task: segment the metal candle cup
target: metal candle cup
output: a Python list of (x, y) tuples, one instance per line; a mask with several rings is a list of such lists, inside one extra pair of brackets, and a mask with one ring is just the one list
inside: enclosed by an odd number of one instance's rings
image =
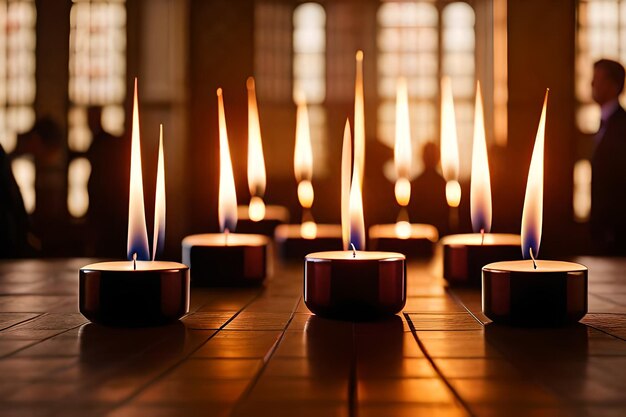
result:
[(268, 264), (268, 249), (269, 241), (267, 237), (260, 235), (237, 234), (231, 233), (227, 235), (214, 233), (215, 234), (201, 234), (188, 236), (182, 240), (182, 254), (183, 262), (190, 266), (192, 286), (200, 287), (241, 286), (256, 286), (261, 285), (267, 276)]
[(397, 314), (404, 307), (406, 299), (406, 274), (405, 255), (389, 252), (341, 251), (311, 253), (305, 257), (304, 296), (305, 304), (313, 313), (330, 318), (367, 319)]
[(512, 234), (494, 234), (488, 233), (483, 235), (477, 233), (473, 234), (463, 234), (446, 236), (440, 242), (443, 251), (444, 277), (450, 285), (477, 287), (481, 285), (481, 273), (483, 265), (499, 261), (517, 259), (521, 259), (520, 242), (520, 236)]
[(568, 262), (537, 260), (535, 269), (531, 260), (492, 263), (483, 267), (482, 305), (484, 314), (496, 323), (536, 327), (565, 325), (577, 322), (587, 313), (587, 299), (588, 271), (586, 267), (580, 264)]
[(105, 325), (118, 326), (149, 326), (169, 323), (180, 318), (189, 310), (189, 268), (181, 263), (157, 261), (136, 261), (136, 270), (132, 261), (120, 261), (118, 262), (104, 262), (91, 264), (79, 269), (79, 308), (81, 313), (92, 322)]

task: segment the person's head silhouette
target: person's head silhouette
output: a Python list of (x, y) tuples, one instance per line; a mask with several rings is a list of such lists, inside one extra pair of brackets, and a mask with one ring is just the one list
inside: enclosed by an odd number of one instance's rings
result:
[(594, 69), (592, 83), (591, 82), (593, 100), (600, 105), (616, 100), (624, 89), (625, 71), (624, 67), (619, 63), (615, 61), (606, 59), (602, 59), (594, 63)]

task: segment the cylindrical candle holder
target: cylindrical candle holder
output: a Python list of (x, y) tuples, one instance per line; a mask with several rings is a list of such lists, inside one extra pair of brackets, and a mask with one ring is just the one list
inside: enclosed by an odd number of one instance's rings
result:
[(311, 253), (305, 257), (304, 300), (307, 307), (314, 313), (323, 317), (358, 320), (366, 320), (395, 314), (401, 311), (406, 301), (406, 258), (403, 254), (388, 252), (356, 252), (356, 256), (347, 251)]
[(479, 287), (481, 283), (481, 275), (482, 267), (487, 264), (500, 261), (521, 259), (522, 254), (520, 249), (521, 239), (519, 235), (509, 234), (494, 234), (490, 233), (482, 235), (474, 232), (474, 234), (464, 234), (445, 236), (440, 242), (443, 252), (443, 276), (451, 286), (462, 286)]
[(511, 325), (540, 327), (565, 325), (577, 322), (587, 313), (587, 299), (588, 271), (585, 266), (571, 262), (537, 261), (537, 270), (530, 266), (532, 261), (513, 261), (509, 262), (497, 262), (483, 266), (482, 291), (482, 305), (484, 314), (494, 322)]
[(185, 237), (182, 242), (182, 254), (183, 262), (190, 266), (191, 285), (195, 287), (227, 287), (256, 286), (261, 285), (267, 276), (268, 264), (268, 249), (269, 241), (267, 237), (259, 235), (232, 233), (227, 235), (214, 233), (193, 235)]
[(434, 245), (438, 239), (438, 232), (435, 226), (427, 224), (409, 224), (407, 221), (406, 224), (385, 224), (372, 226), (369, 230), (369, 249), (376, 251), (381, 251), (398, 252), (403, 254), (408, 258), (428, 258), (432, 256), (434, 251)]
[(340, 250), (343, 248), (342, 233), (341, 225), (322, 224), (317, 224), (315, 235), (309, 238), (303, 236), (301, 232), (301, 224), (285, 224), (276, 227), (275, 237), (276, 249), (280, 258), (286, 260), (296, 260), (301, 261), (307, 254), (315, 252), (331, 250)]
[(175, 321), (188, 312), (189, 304), (189, 270), (187, 266), (172, 262), (159, 262), (137, 261), (135, 267), (131, 261), (119, 262), (104, 262), (87, 265), (79, 270), (79, 310), (86, 318), (95, 323), (112, 326), (136, 327), (160, 325)]
[(289, 222), (289, 213), (286, 207), (274, 205), (269, 205), (265, 207), (265, 214), (263, 218), (257, 221), (251, 219), (249, 215), (249, 206), (238, 206), (237, 213), (238, 213), (237, 230), (238, 233), (251, 234), (260, 234), (273, 238), (276, 228), (280, 225)]

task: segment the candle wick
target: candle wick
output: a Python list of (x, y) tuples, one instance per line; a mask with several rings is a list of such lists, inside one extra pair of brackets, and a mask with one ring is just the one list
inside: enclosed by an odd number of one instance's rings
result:
[(352, 252), (353, 258), (356, 258), (356, 249), (353, 243), (350, 243), (350, 245), (352, 248)]
[(534, 269), (537, 269), (537, 266), (535, 258), (533, 254), (533, 251), (531, 246), (529, 249), (530, 256), (532, 260)]
[(136, 263), (137, 257), (137, 253), (133, 253), (133, 269), (136, 270)]
[(481, 247), (484, 243), (485, 233), (485, 229), (483, 228), (482, 227), (480, 231), (481, 235)]

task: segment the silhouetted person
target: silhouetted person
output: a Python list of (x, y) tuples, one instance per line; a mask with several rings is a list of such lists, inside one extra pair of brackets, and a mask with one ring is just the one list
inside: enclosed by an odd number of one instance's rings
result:
[(36, 171), (35, 184), (36, 202), (35, 209), (31, 216), (33, 225), (33, 231), (37, 241), (36, 248), (40, 251), (39, 255), (46, 256), (64, 254), (65, 241), (67, 234), (69, 216), (67, 209), (67, 166), (64, 142), (65, 138), (59, 125), (50, 116), (44, 116), (36, 121), (32, 129), (18, 137), (18, 145), (13, 154), (18, 155), (25, 154), (33, 157)]
[(29, 219), (25, 209), (22, 197), (11, 170), (11, 164), (2, 146), (0, 146), (0, 258), (11, 258), (22, 257), (28, 255), (29, 249), (28, 241)]
[(422, 157), (424, 168), (423, 172), (413, 181), (412, 189), (411, 208), (411, 220), (416, 222), (432, 224), (437, 227), (440, 235), (448, 234), (449, 211), (445, 194), (446, 181), (438, 171), (437, 168), (439, 164), (440, 154), (439, 148), (435, 143), (429, 142), (422, 147)]
[(624, 88), (625, 72), (624, 67), (617, 62), (604, 59), (595, 63), (592, 84), (592, 97), (601, 107), (601, 118), (600, 129), (594, 138), (595, 142), (595, 148), (592, 160), (592, 201), (590, 219), (591, 231), (597, 250), (603, 254), (612, 255), (626, 255), (626, 113), (619, 103), (619, 97)]
[(91, 255), (99, 257), (125, 258), (126, 253), (129, 185), (130, 169), (130, 141), (111, 135), (103, 129), (101, 122), (102, 108), (93, 106), (88, 109), (88, 124), (92, 134), (93, 140), (88, 153), (92, 166), (88, 187), (90, 201), (88, 213), (91, 245), (88, 251)]

